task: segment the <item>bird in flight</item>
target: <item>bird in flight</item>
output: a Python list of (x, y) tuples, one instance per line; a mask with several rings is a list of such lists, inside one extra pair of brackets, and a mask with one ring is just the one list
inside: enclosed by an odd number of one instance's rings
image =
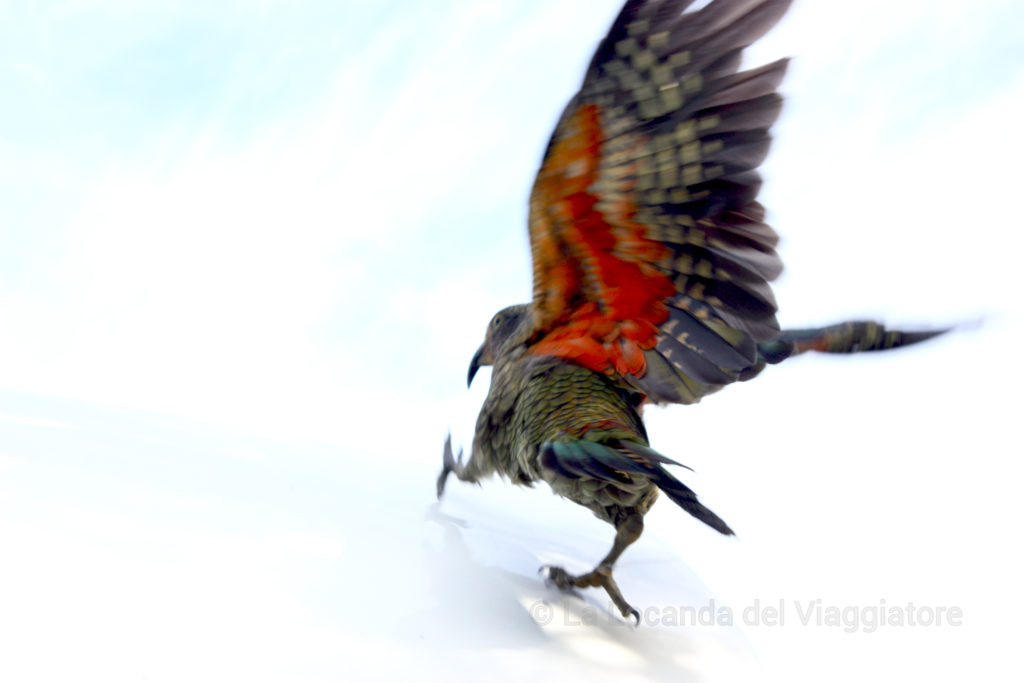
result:
[(765, 223), (765, 209), (756, 200), (761, 182), (757, 169), (769, 150), (769, 129), (778, 116), (782, 99), (776, 91), (787, 67), (786, 59), (740, 72), (741, 53), (783, 17), (790, 0), (714, 0), (699, 10), (686, 12), (693, 0), (628, 0), (595, 52), (579, 90), (567, 104), (548, 144), (530, 196), (528, 225), (533, 265), (533, 297), (529, 303), (510, 306), (495, 314), (469, 367), (469, 383), (481, 366), (493, 366), (489, 391), (479, 414), (470, 459), (454, 458), (449, 436), (436, 489), (440, 499), (450, 474), (470, 483), (497, 473), (522, 486), (545, 481), (555, 493), (585, 507), (616, 529), (612, 548), (592, 571), (574, 576), (561, 567), (542, 567), (548, 580), (564, 590), (601, 586), (624, 617), (639, 620), (639, 612), (625, 600), (612, 574), (617, 559), (643, 532), (643, 518), (661, 492), (701, 522), (728, 536), (734, 531), (668, 469), (679, 464), (650, 447), (641, 415), (645, 404), (692, 403), (728, 384), (753, 378), (766, 366), (809, 350), (837, 353), (884, 350), (919, 342), (941, 333), (892, 331), (875, 322), (853, 321), (812, 329), (780, 329), (770, 283), (782, 272), (775, 231)]

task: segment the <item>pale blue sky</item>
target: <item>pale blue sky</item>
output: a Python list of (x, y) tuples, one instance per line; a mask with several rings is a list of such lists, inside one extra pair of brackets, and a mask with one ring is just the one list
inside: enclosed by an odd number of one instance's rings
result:
[[(0, 505), (29, 528), (18, 547), (30, 551), (41, 519), (102, 511), (115, 546), (171, 526), (174, 539), (199, 534), (191, 561), (233, 534), (271, 536), (248, 560), (301, 546), (295, 557), (350, 562), (334, 542), (365, 548), (370, 530), (353, 528), (333, 493), (372, 489), (375, 462), (402, 481), (395, 491), (424, 493), (405, 507), (385, 498), (374, 508), (386, 534), (422, 516), (446, 431), (466, 443), (488, 376), (465, 391), (465, 368), (493, 311), (530, 296), (525, 199), (552, 126), (619, 5), (619, 0), (261, 3), (0, 2)], [(1020, 367), (1015, 352), (1024, 329), (1017, 274), (1024, 241), (1019, 207), (1024, 99), (1024, 8), (1013, 0), (825, 3), (798, 0), (786, 19), (750, 53), (752, 63), (793, 55), (762, 196), (788, 268), (777, 285), (781, 321), (798, 326), (857, 316), (925, 326), (986, 318), (984, 326), (911, 351), (863, 358), (801, 359), (691, 407), (649, 411), (653, 445), (699, 469), (694, 487), (743, 534), (741, 544), (725, 544), (659, 507), (651, 518), (712, 588), (739, 601), (775, 595), (863, 601), (889, 595), (967, 604), (980, 630), (940, 636), (944, 644), (998, 644), (1019, 597), (1001, 586), (1017, 576), (1006, 525), (1018, 518)], [(819, 658), (935, 648), (929, 633), (841, 643), (788, 631), (757, 632), (755, 644), (781, 662), (815, 651)], [(197, 530), (206, 520), (218, 529), (210, 540)], [(900, 558), (880, 569), (871, 554)]]
[[(280, 394), (315, 396), (326, 408), (313, 419), (322, 425), (348, 406), (347, 386), (354, 383), (376, 401), (393, 400), (395, 382), (423, 397), (457, 390), (454, 375), (493, 309), (529, 294), (524, 198), (550, 128), (618, 1), (560, 3), (309, 3), (299, 8), (277, 3), (6, 3), (1, 5), (0, 82), (7, 102), (0, 112), (0, 311), (9, 322), (0, 339), (8, 387), (189, 414), (264, 429), (277, 422), (285, 434), (312, 429), (307, 408)], [(751, 56), (756, 62), (788, 53), (796, 58), (784, 90), (791, 94), (770, 162), (765, 198), (784, 240), (783, 252), (800, 292), (843, 264), (834, 246), (867, 233), (842, 221), (893, 223), (917, 201), (929, 153), (968, 183), (1020, 141), (1015, 130), (986, 130), (971, 117), (999, 115), (1000, 101), (1016, 102), (1021, 88), (1021, 10), (996, 0), (971, 7), (914, 2), (821, 8), (801, 5)], [(811, 242), (796, 231), (821, 205), (808, 199), (806, 183), (829, 182), (837, 201), (858, 207), (861, 217), (831, 216)], [(906, 264), (934, 248), (906, 231), (879, 258)], [(836, 315), (825, 306), (802, 315), (798, 299), (780, 295), (783, 319), (806, 322)], [(916, 295), (913, 285), (934, 275), (926, 271), (890, 284), (895, 297)], [(949, 320), (967, 314), (965, 302), (915, 314)], [(935, 140), (958, 135), (958, 150), (938, 151)], [(805, 249), (822, 270), (796, 269)], [(888, 315), (865, 295), (864, 314)], [(881, 173), (886, 185), (862, 187)], [(849, 278), (865, 267), (850, 260)]]
[[(251, 398), (268, 379), (282, 393), (326, 392), (340, 409), (337, 388), (355, 379), (380, 401), (393, 394), (381, 377), (432, 394), (473, 346), (483, 319), (503, 303), (529, 294), (524, 201), (549, 130), (618, 1), (560, 3), (304, 3), (301, 9), (281, 3), (5, 3), (0, 6), (0, 84), (7, 102), (0, 110), (0, 310), (11, 323), (0, 338), (9, 387), (216, 417), (238, 386)], [(826, 272), (838, 266), (829, 246), (802, 240), (783, 219), (807, 206), (804, 179), (790, 174), (794, 166), (820, 182), (814, 167), (835, 164), (837, 201), (848, 201), (869, 170), (907, 177), (871, 196), (864, 219), (888, 222), (877, 206), (909, 211), (913, 196), (894, 196), (922, 178), (920, 148), (949, 161), (951, 173), (972, 177), (1020, 143), (1016, 131), (968, 130), (958, 152), (939, 153), (934, 141), (1021, 93), (1021, 9), (995, 0), (970, 7), (913, 2), (820, 8), (803, 2), (753, 54), (754, 61), (791, 53), (796, 59), (784, 90), (791, 94), (767, 172), (791, 182), (768, 181), (766, 197), (782, 236), (790, 274), (818, 283), (822, 274), (794, 269), (805, 245)], [(916, 254), (897, 243), (889, 254), (904, 264)], [(843, 228), (822, 226), (820, 239), (843, 238)], [(207, 385), (210, 406), (194, 399), (196, 385)], [(271, 401), (254, 408), (264, 416), (285, 408)], [(780, 296), (784, 319), (797, 303)], [(887, 314), (867, 300), (864, 313)], [(269, 372), (250, 387), (246, 376)], [(422, 364), (421, 354), (446, 362)]]

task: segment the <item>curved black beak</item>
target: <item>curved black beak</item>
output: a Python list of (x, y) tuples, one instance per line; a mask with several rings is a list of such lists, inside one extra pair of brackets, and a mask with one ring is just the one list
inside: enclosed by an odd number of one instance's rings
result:
[(468, 372), (467, 381), (467, 387), (470, 387), (477, 372), (482, 365), (482, 359), (484, 352), (484, 346), (481, 346), (472, 357)]

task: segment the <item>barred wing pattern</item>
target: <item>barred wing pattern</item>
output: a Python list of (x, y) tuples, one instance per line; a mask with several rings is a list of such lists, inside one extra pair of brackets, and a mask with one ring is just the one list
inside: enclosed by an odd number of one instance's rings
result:
[(775, 91), (786, 69), (786, 60), (739, 73), (741, 51), (761, 36), (783, 16), (790, 0), (716, 0), (697, 12), (682, 13), (693, 0), (632, 0), (626, 4), (594, 56), (582, 86), (566, 108), (551, 139), (531, 195), (529, 224), (534, 274), (532, 353), (569, 359), (591, 369), (616, 376), (654, 402), (691, 403), (722, 386), (754, 374), (761, 364), (756, 344), (771, 341), (779, 335), (775, 303), (769, 284), (781, 272), (776, 233), (764, 223), (764, 209), (755, 200), (761, 181), (756, 169), (769, 150), (768, 130), (780, 112), (781, 98)]

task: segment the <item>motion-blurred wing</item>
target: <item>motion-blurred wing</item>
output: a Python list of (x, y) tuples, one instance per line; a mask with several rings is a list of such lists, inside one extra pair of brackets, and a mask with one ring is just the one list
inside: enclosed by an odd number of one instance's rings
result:
[(790, 0), (716, 0), (699, 11), (682, 14), (692, 0), (630, 0), (597, 50), (580, 90), (566, 108), (551, 139), (531, 195), (529, 224), (534, 272), (534, 353), (568, 358), (589, 368), (618, 375), (653, 401), (688, 403), (741, 377), (757, 360), (757, 344), (778, 336), (775, 301), (768, 283), (781, 272), (776, 233), (763, 222), (764, 210), (755, 200), (761, 181), (756, 169), (769, 150), (768, 129), (778, 116), (782, 100), (775, 90), (785, 71), (785, 61), (738, 73), (741, 51), (766, 32), (784, 14)]

